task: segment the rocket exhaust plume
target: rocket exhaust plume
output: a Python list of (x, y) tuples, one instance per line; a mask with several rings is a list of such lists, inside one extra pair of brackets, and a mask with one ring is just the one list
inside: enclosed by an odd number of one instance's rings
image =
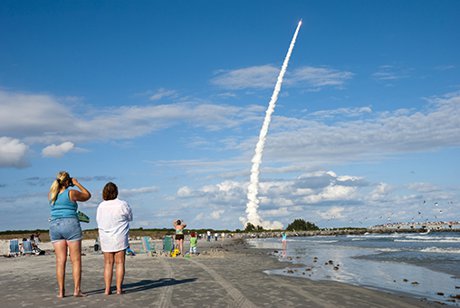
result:
[(262, 159), (265, 142), (271, 120), (271, 116), (274, 111), (285, 73), (287, 69), (290, 57), (294, 47), (298, 33), (302, 24), (302, 20), (300, 20), (298, 24), (282, 66), (281, 70), (278, 76), (276, 84), (268, 106), (262, 127), (260, 132), (259, 137), (252, 160), (252, 165), (250, 179), (247, 196), (248, 200), (246, 210), (247, 218), (241, 217), (240, 220), (245, 227), (248, 222), (256, 226), (261, 226), (265, 229), (282, 229), (283, 225), (277, 221), (271, 222), (262, 220), (258, 213), (259, 201), (258, 197), (259, 175), (260, 171), (259, 170)]

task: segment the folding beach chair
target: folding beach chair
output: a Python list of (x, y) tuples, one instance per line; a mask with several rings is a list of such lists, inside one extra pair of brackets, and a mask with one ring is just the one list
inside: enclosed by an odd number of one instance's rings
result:
[(146, 236), (145, 236), (141, 238), (142, 243), (142, 247), (145, 252), (150, 255), (152, 255), (156, 253), (154, 245), (152, 246), (150, 243), (150, 237)]
[(167, 254), (168, 255), (170, 255), (174, 248), (174, 244), (173, 237), (169, 235), (166, 235), (163, 240), (163, 252)]
[(21, 253), (26, 254), (30, 254), (34, 253), (32, 248), (32, 244), (30, 240), (23, 240), (22, 242), (23, 252)]
[(9, 253), (10, 256), (16, 256), (20, 254), (19, 246), (19, 242), (18, 239), (12, 239), (14, 240), (10, 240)]

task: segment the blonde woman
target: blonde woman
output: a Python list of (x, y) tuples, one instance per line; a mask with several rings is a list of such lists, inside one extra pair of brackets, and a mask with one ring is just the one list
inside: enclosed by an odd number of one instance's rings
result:
[(101, 246), (104, 256), (104, 269), (105, 295), (110, 295), (114, 263), (116, 274), (116, 291), (119, 295), (123, 293), (122, 285), (125, 273), (125, 252), (129, 245), (128, 237), (129, 233), (129, 222), (132, 221), (132, 212), (129, 204), (125, 201), (118, 199), (118, 188), (114, 183), (110, 182), (105, 185), (102, 194), (103, 200), (98, 206), (96, 219), (97, 221)]
[[(82, 233), (80, 223), (77, 217), (78, 201), (83, 202), (89, 200), (91, 196), (90, 192), (75, 179), (70, 177), (69, 173), (61, 170), (51, 185), (48, 197), (50, 205), (50, 237), (55, 251), (56, 261), (56, 276), (59, 290), (58, 297), (65, 297), (65, 272), (68, 249), (72, 265), (72, 272), (74, 283), (74, 289), (73, 296), (78, 297), (85, 296), (81, 291), (81, 247)], [(69, 189), (75, 185), (78, 189)]]

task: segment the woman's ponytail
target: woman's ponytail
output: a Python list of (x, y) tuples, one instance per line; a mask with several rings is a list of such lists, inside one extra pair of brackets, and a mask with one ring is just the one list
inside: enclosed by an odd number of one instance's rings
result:
[(51, 205), (54, 205), (57, 198), (59, 192), (62, 186), (62, 183), (64, 183), (66, 179), (70, 178), (69, 174), (65, 171), (62, 171), (58, 173), (57, 177), (53, 182), (50, 188), (49, 193), (49, 200)]

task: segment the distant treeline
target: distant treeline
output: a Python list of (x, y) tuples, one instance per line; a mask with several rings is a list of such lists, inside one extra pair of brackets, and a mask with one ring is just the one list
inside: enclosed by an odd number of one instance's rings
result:
[(0, 231), (0, 235), (20, 234), (31, 234), (39, 232), (40, 233), (45, 233), (50, 231), (47, 229), (36, 229), (34, 230), (14, 230)]
[[(0, 231), (0, 239), (27, 238), (36, 233), (40, 233), (40, 239), (43, 241), (49, 241), (49, 230), (45, 229), (36, 229), (32, 230), (12, 230)], [(149, 236), (155, 239), (163, 238), (166, 235), (172, 235), (176, 232), (173, 228), (130, 228), (130, 236), (133, 237)], [(195, 232), (199, 234), (205, 234), (210, 230), (213, 236), (215, 232), (219, 234), (224, 233), (261, 233), (269, 231), (270, 232), (281, 232), (284, 230), (265, 230), (261, 228), (252, 230), (242, 230), (238, 229), (234, 230), (222, 229), (210, 229), (201, 228), (197, 229), (184, 229), (188, 232)], [(88, 229), (83, 230), (83, 239), (95, 239), (98, 235), (98, 228)], [(322, 231), (333, 231), (352, 230), (365, 232), (367, 228), (359, 228), (347, 227), (345, 228), (340, 228), (318, 229)], [(301, 231), (302, 227), (294, 230), (297, 231)]]
[[(176, 230), (173, 228), (144, 228), (140, 227), (142, 228), (130, 228), (130, 232), (132, 231), (136, 231), (159, 232), (173, 232)], [(185, 231), (192, 231), (200, 233), (206, 233), (208, 230), (212, 232), (218, 232), (222, 233), (223, 231), (224, 233), (237, 232), (232, 230), (224, 229), (210, 229), (212, 228), (205, 229), (207, 228), (194, 229), (186, 228)]]
[[(32, 234), (37, 232), (41, 234), (47, 233), (50, 231), (47, 229), (36, 229), (32, 230), (12, 230), (0, 231), (0, 235)], [(191, 232), (204, 233), (208, 231), (220, 233), (242, 233), (246, 232), (245, 230), (235, 229), (237, 230), (221, 229), (207, 229), (203, 228), (197, 229), (190, 229), (188, 228), (184, 230)], [(144, 228), (130, 228), (130, 232), (138, 233), (147, 232), (159, 232), (163, 233), (174, 232), (174, 228)], [(367, 228), (347, 227), (340, 228), (323, 228), (317, 230), (367, 230)], [(277, 231), (280, 232), (284, 230), (266, 230), (262, 229), (258, 230), (257, 229), (249, 231), (251, 232)], [(89, 233), (99, 231), (95, 228), (93, 229), (87, 229), (83, 230), (83, 233), (87, 232)], [(301, 228), (297, 229), (301, 231)]]
[[(12, 230), (0, 231), (0, 235), (19, 234), (30, 234), (38, 232), (41, 233), (46, 233), (50, 231), (47, 229), (35, 229), (33, 230)], [(135, 232), (174, 232), (174, 228), (144, 228), (140, 227), (142, 228), (130, 228), (130, 231)], [(187, 228), (186, 231), (192, 231), (202, 233), (206, 233), (208, 230), (212, 232), (226, 232), (224, 233), (237, 232), (226, 229), (191, 229)], [(84, 229), (83, 232), (99, 231), (97, 230), (99, 229), (96, 228), (92, 229)]]

